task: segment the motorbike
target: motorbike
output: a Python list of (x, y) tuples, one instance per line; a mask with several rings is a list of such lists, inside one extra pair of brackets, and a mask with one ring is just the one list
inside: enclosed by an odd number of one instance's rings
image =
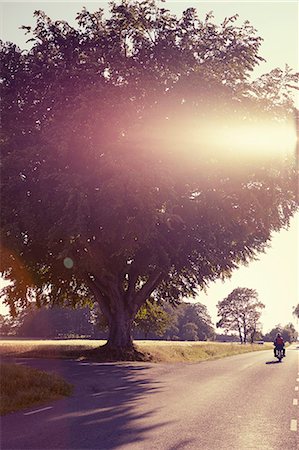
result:
[(281, 362), (284, 356), (284, 354), (283, 349), (276, 349), (276, 358), (278, 358), (279, 362)]

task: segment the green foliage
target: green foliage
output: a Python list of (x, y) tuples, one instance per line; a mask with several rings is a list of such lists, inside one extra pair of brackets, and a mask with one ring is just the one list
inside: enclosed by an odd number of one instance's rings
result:
[(157, 301), (153, 299), (149, 299), (141, 307), (137, 313), (134, 320), (135, 324), (137, 328), (143, 331), (145, 339), (147, 338), (149, 333), (153, 333), (158, 336), (163, 336), (165, 332), (170, 326), (172, 322), (171, 316), (165, 311), (161, 305), (159, 305)]
[(174, 308), (169, 305), (165, 305), (165, 309), (172, 318), (172, 325), (166, 332), (163, 338), (173, 340), (201, 340), (199, 341), (213, 340), (215, 335), (214, 330), (210, 316), (205, 305), (198, 302), (193, 304), (184, 302)]
[(218, 302), (218, 315), (220, 319), (217, 324), (217, 327), (224, 328), (226, 332), (231, 331), (236, 331), (238, 332), (241, 343), (247, 343), (249, 335), (253, 343), (258, 326), (258, 322), (261, 315), (261, 310), (266, 306), (258, 301), (258, 294), (254, 289), (242, 288), (236, 288), (223, 300)]
[[(297, 207), (295, 162), (291, 159), (281, 160), (273, 156), (255, 158), (212, 138), (226, 117), (233, 124), (242, 122), (249, 128), (264, 120), (280, 127), (293, 111), (290, 98), (279, 103), (275, 94), (279, 81), (282, 90), (298, 78), (291, 71), (270, 73), (258, 83), (250, 83), (249, 74), (262, 59), (258, 53), (262, 41), (248, 21), (237, 27), (235, 17), (228, 18), (220, 25), (215, 24), (210, 13), (202, 21), (193, 7), (176, 17), (152, 0), (111, 2), (111, 15), (106, 19), (102, 10), (92, 13), (84, 9), (77, 15), (77, 25), (73, 27), (64, 21), (53, 21), (42, 11), (35, 11), (36, 27), (24, 27), (31, 37), (32, 49), (23, 52), (12, 43), (2, 44), (2, 91), (1, 116), (2, 120), (1, 235), (3, 246), (1, 272), (14, 282), (3, 293), (13, 313), (33, 298), (39, 305), (99, 303), (111, 331), (109, 341), (119, 342), (115, 323), (128, 323), (120, 329), (128, 331), (137, 311), (154, 290), (156, 298), (176, 303), (183, 297), (194, 296), (211, 281), (229, 276), (240, 264), (247, 263), (267, 247), (272, 232), (286, 226)], [(204, 127), (207, 122), (212, 125), (210, 132)]]

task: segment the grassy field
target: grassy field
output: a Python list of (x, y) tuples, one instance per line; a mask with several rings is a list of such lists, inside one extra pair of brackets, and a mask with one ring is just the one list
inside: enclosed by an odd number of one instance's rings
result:
[[(270, 342), (263, 345), (252, 344), (241, 345), (237, 343), (170, 341), (147, 341), (135, 341), (136, 346), (141, 352), (150, 353), (152, 362), (196, 362), (220, 358), (253, 351), (259, 351), (274, 348)], [(0, 343), (0, 355), (5, 356), (10, 356), (48, 358), (81, 358), (85, 350), (93, 349), (105, 343), (107, 341), (95, 340), (79, 340), (2, 340)]]
[(70, 395), (73, 387), (57, 375), (14, 364), (1, 364), (0, 405), (0, 414), (2, 415), (46, 402), (58, 399), (64, 396)]

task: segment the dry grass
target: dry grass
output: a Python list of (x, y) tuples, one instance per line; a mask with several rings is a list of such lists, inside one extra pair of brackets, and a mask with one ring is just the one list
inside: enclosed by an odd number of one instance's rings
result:
[[(171, 341), (134, 341), (140, 352), (150, 353), (153, 362), (195, 362), (225, 357), (247, 352), (264, 350), (273, 348), (273, 344), (255, 345), (242, 345), (235, 343), (199, 342)], [(90, 350), (104, 344), (107, 341), (99, 340), (82, 340), (5, 340), (0, 342), (0, 354), (3, 356), (23, 356), (45, 358), (78, 358), (82, 356), (85, 350)]]
[(10, 340), (4, 340), (0, 341), (0, 356), (10, 356), (46, 358), (74, 358), (78, 357), (86, 350), (92, 349), (105, 344), (106, 341), (102, 340), (87, 340), (83, 339), (63, 340)]
[(45, 402), (52, 401), (71, 394), (72, 390), (72, 386), (55, 374), (43, 372), (38, 370), (23, 366), (14, 364), (1, 364), (0, 407), (0, 414), (2, 415), (32, 406), (41, 404)]
[(238, 354), (256, 351), (267, 350), (273, 348), (272, 344), (257, 345), (259, 344), (250, 345), (252, 344), (241, 345), (237, 343), (202, 342), (188, 342), (150, 341), (138, 341), (138, 346), (141, 351), (149, 352), (152, 356), (155, 362), (196, 362), (221, 358)]

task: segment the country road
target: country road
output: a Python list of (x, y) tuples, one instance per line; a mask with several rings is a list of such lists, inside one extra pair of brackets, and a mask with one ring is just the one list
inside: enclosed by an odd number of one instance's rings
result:
[(298, 421), (299, 375), (298, 359), (299, 349), (293, 346), (287, 350), (287, 356), (282, 363), (275, 363), (272, 350), (240, 355), (218, 360), (196, 364), (89, 363), (64, 360), (17, 360), (17, 362), (48, 370), (56, 370), (76, 386), (73, 397), (5, 416), (1, 419), (1, 449), (31, 450), (78, 449), (174, 450), (185, 449), (210, 450), (246, 450), (251, 449), (266, 450), (297, 450), (299, 446), (297, 425)]

